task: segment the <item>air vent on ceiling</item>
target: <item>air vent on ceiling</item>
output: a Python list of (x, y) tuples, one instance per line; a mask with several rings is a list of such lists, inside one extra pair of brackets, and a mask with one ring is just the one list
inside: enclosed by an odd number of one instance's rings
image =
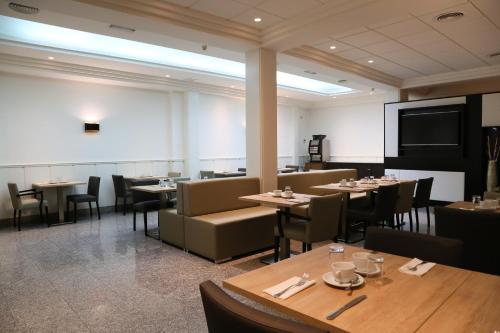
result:
[(443, 13), (439, 15), (436, 17), (436, 21), (443, 22), (448, 22), (457, 20), (463, 17), (465, 13), (461, 12), (449, 12), (447, 13)]
[(500, 56), (500, 52), (497, 52), (490, 54), (489, 57), (496, 57)]
[(131, 32), (135, 32), (136, 30), (136, 29), (124, 26), (112, 24), (111, 25), (110, 23), (109, 28), (114, 29), (122, 30), (124, 31)]
[(310, 70), (305, 70), (304, 72), (308, 74), (315, 75), (318, 73)]
[(32, 15), (36, 14), (39, 12), (39, 8), (29, 6), (13, 2), (10, 2), (8, 6), (9, 6), (9, 8), (15, 11), (23, 14)]
[(341, 79), (336, 82), (340, 83), (345, 83), (348, 81), (345, 79)]

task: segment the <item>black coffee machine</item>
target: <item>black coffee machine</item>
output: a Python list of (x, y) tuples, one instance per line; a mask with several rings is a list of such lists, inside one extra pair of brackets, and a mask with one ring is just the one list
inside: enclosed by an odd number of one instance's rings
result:
[(310, 156), (310, 162), (321, 162), (328, 161), (329, 157), (329, 142), (325, 139), (327, 135), (313, 135), (313, 139), (309, 141), (308, 152)]

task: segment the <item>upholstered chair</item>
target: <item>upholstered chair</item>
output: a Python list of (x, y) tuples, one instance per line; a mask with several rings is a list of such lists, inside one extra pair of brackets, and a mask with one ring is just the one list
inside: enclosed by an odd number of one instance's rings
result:
[(12, 205), (14, 210), (13, 225), (16, 226), (17, 224), (18, 231), (21, 231), (21, 218), (23, 210), (34, 209), (38, 209), (42, 222), (44, 222), (44, 218), (42, 210), (44, 207), (45, 211), (45, 217), (49, 227), (50, 223), (48, 216), (48, 204), (47, 200), (44, 200), (43, 191), (39, 191), (35, 189), (31, 189), (19, 191), (16, 183), (8, 183), (8, 187)]
[(395, 210), (396, 216), (397, 226), (399, 230), (404, 221), (404, 214), (409, 214), (410, 231), (413, 231), (413, 222), (412, 215), (413, 199), (416, 185), (416, 181), (404, 181), (400, 183), (399, 190), (399, 194), (396, 205), (396, 212)]
[(90, 215), (92, 218), (92, 207), (91, 203), (95, 202), (99, 220), (101, 219), (99, 205), (99, 195), (100, 181), (100, 177), (90, 176), (88, 184), (87, 193), (85, 194), (73, 194), (67, 196), (67, 210), (69, 213), (69, 206), (71, 201), (73, 204), (73, 220), (75, 224), (77, 221), (77, 203), (83, 203), (87, 202), (89, 207)]
[(118, 200), (120, 197), (123, 201), (123, 215), (126, 215), (127, 200), (132, 197), (132, 192), (128, 190), (127, 190), (125, 182), (123, 175), (112, 175), (113, 182), (115, 195), (115, 212), (119, 211), (118, 210)]

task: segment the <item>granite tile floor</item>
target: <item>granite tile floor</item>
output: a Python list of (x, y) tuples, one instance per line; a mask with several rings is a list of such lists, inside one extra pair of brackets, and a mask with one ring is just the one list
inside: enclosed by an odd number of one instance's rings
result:
[[(0, 332), (207, 332), (205, 319), (198, 288), (200, 282), (210, 279), (220, 284), (226, 278), (260, 267), (259, 257), (270, 251), (216, 265), (209, 261), (145, 236), (139, 223), (137, 232), (132, 231), (132, 216), (111, 213), (103, 215), (101, 220), (86, 218), (77, 223), (48, 228), (41, 225), (28, 225), (19, 233), (9, 226), (0, 228)], [(150, 214), (149, 223), (150, 227), (157, 225), (157, 214)], [(240, 300), (258, 308), (262, 307), (236, 295)], [(301, 244), (293, 242), (292, 247), (298, 250)]]

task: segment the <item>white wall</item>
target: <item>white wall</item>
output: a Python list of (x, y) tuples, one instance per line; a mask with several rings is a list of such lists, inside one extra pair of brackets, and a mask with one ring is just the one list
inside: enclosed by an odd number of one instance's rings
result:
[(359, 99), (347, 102), (341, 102), (337, 105), (316, 109), (309, 110), (308, 129), (308, 135), (307, 140), (309, 140), (313, 134), (326, 134), (330, 142), (330, 153), (332, 161), (359, 162), (383, 162), (384, 150), (384, 105), (383, 100), (377, 101), (370, 100), (365, 102), (361, 96)]
[(494, 93), (492, 94), (482, 94), (482, 126), (486, 127), (487, 126), (500, 126), (500, 93)]

